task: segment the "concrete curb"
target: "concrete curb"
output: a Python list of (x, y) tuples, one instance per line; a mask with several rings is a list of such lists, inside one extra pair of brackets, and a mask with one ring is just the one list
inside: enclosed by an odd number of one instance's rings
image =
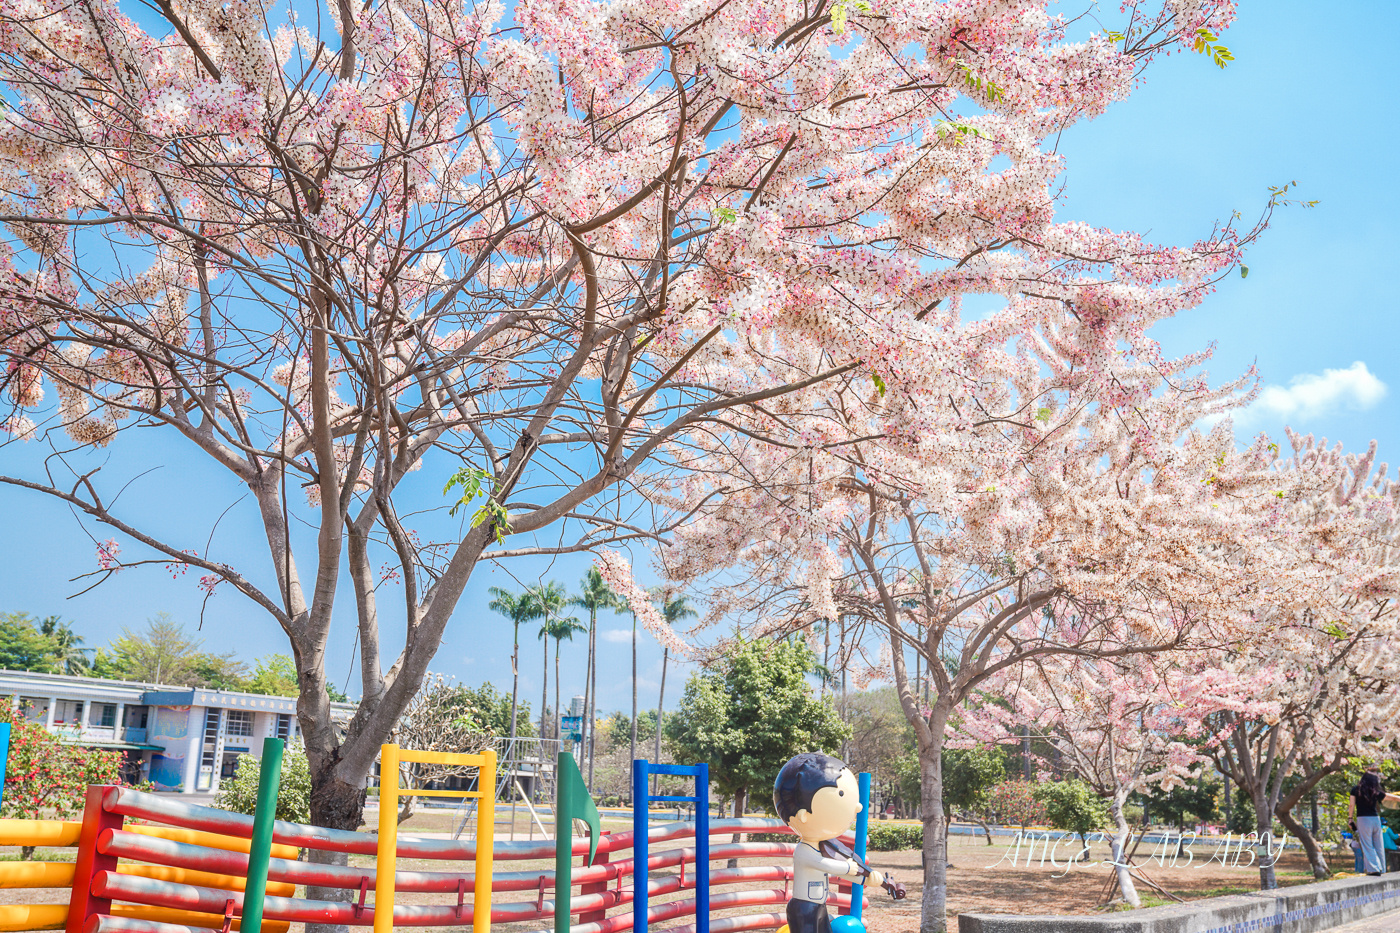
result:
[(1043, 916), (988, 914), (960, 914), (959, 933), (1315, 933), (1400, 908), (1400, 873), (1375, 878), (1365, 877), (1314, 883), (1263, 892), (1206, 899), (1183, 904), (1092, 916)]

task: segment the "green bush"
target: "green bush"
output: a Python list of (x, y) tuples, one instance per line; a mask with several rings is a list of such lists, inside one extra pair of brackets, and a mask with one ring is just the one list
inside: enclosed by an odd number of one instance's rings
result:
[[(310, 822), (309, 802), (311, 793), (311, 782), (307, 757), (303, 745), (289, 743), (284, 753), (278, 798), (276, 819), (305, 824)], [(214, 801), (214, 806), (232, 811), (252, 815), (256, 806), (260, 772), (260, 761), (252, 755), (240, 755), (237, 761), (235, 776), (221, 781), (219, 791)]]
[(774, 832), (772, 833), (750, 833), (746, 835), (746, 839), (753, 842), (776, 843), (783, 843), (794, 844), (799, 840), (795, 834), (786, 832)]
[(888, 851), (921, 849), (923, 844), (923, 835), (922, 826), (917, 824), (878, 823), (868, 826), (868, 849), (874, 851)]

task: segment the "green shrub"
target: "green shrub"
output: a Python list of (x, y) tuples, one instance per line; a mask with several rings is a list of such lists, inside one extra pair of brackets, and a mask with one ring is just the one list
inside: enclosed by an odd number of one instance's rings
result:
[(874, 851), (888, 851), (921, 849), (923, 844), (923, 833), (922, 826), (917, 824), (877, 823), (870, 826), (868, 832), (868, 849)]
[[(289, 743), (285, 750), (280, 781), (276, 819), (305, 824), (310, 822), (309, 802), (311, 793), (311, 784), (308, 761), (303, 745)], [(240, 755), (237, 761), (235, 775), (220, 782), (219, 791), (214, 801), (214, 806), (232, 811), (252, 815), (256, 806), (260, 772), (260, 761), (252, 755)]]
[(746, 835), (747, 841), (770, 843), (785, 843), (794, 844), (799, 840), (795, 834), (786, 832), (774, 832), (772, 833), (750, 833)]

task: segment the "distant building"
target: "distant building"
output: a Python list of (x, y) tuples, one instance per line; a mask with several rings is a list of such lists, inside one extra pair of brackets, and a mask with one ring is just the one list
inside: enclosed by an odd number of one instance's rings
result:
[[(161, 792), (216, 793), (221, 779), (232, 776), (240, 754), (261, 755), (263, 737), (297, 738), (296, 699), (237, 692), (43, 673), (0, 671), (0, 697), (5, 697), (32, 722), (39, 723), (69, 743), (123, 752), (123, 776), (130, 782), (149, 781)], [(333, 703), (333, 718), (348, 722), (355, 704)]]

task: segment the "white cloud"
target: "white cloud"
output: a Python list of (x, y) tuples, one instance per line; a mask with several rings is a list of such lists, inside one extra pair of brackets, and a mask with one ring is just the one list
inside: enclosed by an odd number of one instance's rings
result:
[(1346, 369), (1325, 369), (1322, 374), (1304, 374), (1294, 377), (1286, 388), (1275, 385), (1266, 386), (1248, 411), (1251, 416), (1268, 415), (1284, 419), (1310, 420), (1344, 409), (1365, 410), (1377, 405), (1387, 394), (1387, 385), (1371, 373), (1364, 362), (1358, 360)]
[(629, 629), (618, 629), (616, 630), (606, 630), (599, 633), (599, 637), (603, 640), (611, 643), (620, 644), (630, 644), (632, 637), (632, 631)]

